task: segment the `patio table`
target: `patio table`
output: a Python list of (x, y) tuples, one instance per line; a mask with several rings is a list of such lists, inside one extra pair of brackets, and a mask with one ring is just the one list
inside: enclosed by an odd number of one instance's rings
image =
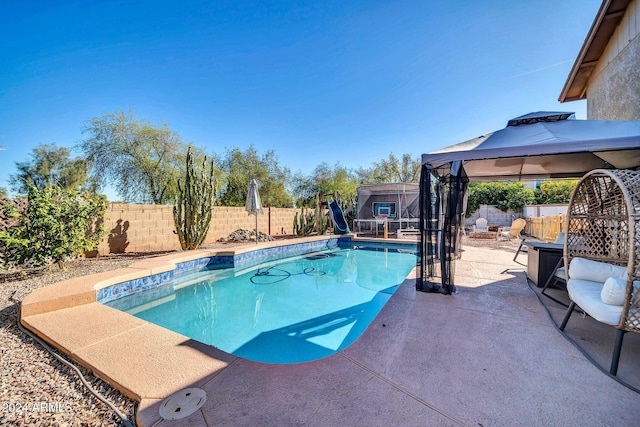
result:
[(553, 272), (558, 262), (563, 255), (564, 245), (562, 244), (540, 242), (524, 241), (524, 245), (528, 246), (527, 278), (533, 282), (537, 287), (543, 287)]

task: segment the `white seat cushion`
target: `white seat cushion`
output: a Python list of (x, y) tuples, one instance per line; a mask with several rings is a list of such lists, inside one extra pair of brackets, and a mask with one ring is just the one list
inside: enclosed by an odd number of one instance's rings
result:
[(605, 281), (605, 282), (602, 288), (601, 295), (601, 299), (605, 304), (622, 306), (624, 303), (624, 299), (626, 295), (627, 280), (611, 277)]
[(571, 260), (569, 268), (569, 277), (572, 279), (577, 279), (603, 283), (610, 277), (625, 279), (627, 278), (627, 267), (615, 265), (603, 262), (589, 260), (584, 258), (577, 257)]
[(602, 300), (601, 295), (603, 283), (571, 278), (567, 284), (567, 290), (570, 298), (585, 312), (595, 319), (603, 323), (615, 326), (619, 323), (622, 312), (622, 306), (605, 304)]

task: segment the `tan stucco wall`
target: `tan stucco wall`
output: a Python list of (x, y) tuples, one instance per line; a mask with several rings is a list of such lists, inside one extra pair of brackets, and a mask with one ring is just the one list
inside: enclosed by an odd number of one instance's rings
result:
[(608, 43), (588, 81), (587, 92), (587, 118), (593, 120), (640, 120), (640, 1), (634, 0), (629, 5), (620, 23)]
[[(180, 249), (178, 238), (174, 231), (172, 206), (111, 203), (105, 217), (104, 227), (109, 234), (98, 247), (99, 254), (147, 251), (159, 251)], [(255, 229), (255, 216), (249, 216), (243, 207), (215, 207), (209, 232), (204, 244), (214, 242), (240, 228)], [(277, 208), (264, 208), (264, 215), (258, 215), (258, 231), (271, 235), (292, 234), (293, 222), (297, 209)]]
[(587, 118), (591, 120), (640, 120), (640, 36), (637, 37), (599, 73), (589, 84), (587, 95)]

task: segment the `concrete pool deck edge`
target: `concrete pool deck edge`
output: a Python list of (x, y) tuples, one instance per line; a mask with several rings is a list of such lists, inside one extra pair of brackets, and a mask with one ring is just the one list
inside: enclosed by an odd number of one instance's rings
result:
[[(334, 239), (347, 236), (351, 236), (352, 240), (364, 242), (369, 241), (381, 241), (375, 239), (359, 238), (355, 235), (328, 235), (274, 241), (226, 249), (208, 249), (181, 252), (139, 261), (126, 268), (71, 279), (60, 282), (35, 290), (24, 299), (21, 305), (22, 317), (27, 317), (33, 315), (89, 303), (96, 301), (96, 292), (101, 289), (122, 282), (141, 278), (173, 270), (178, 263), (209, 257), (220, 256), (232, 256), (263, 249)], [(410, 243), (405, 240), (388, 239), (389, 242)]]

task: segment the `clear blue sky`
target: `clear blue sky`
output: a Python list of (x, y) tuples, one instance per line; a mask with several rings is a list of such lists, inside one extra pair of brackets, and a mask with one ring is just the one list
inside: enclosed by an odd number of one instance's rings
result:
[(188, 141), (221, 155), (227, 146), (245, 148), (252, 144), (262, 153), (273, 148), (283, 166), (308, 174), (322, 161), (356, 168), (386, 158), (390, 152), (417, 156), (504, 127), (508, 119), (537, 110), (576, 111), (578, 119), (587, 117), (585, 102), (557, 103), (558, 96), (601, 2), (596, 0), (483, 1), (479, 0), (301, 1), (4, 1), (0, 6), (0, 147), (0, 186), (8, 187), (7, 177), (15, 171), (15, 162), (27, 160), (32, 149), (41, 142), (71, 147), (83, 138), (82, 128), (87, 119), (122, 109), (135, 109), (138, 117), (158, 123), (161, 119)]

